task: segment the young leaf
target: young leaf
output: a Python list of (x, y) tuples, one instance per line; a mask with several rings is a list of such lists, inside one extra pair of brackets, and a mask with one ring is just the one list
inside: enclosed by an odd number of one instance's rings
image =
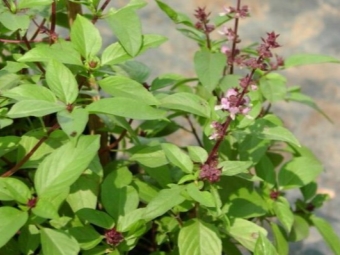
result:
[(276, 201), (275, 201), (273, 206), (274, 210), (275, 213), (281, 223), (288, 233), (290, 232), (294, 221), (294, 216), (290, 207), (290, 205), (288, 201), (283, 197), (281, 197)]
[(0, 247), (4, 246), (17, 232), (26, 222), (28, 218), (28, 213), (19, 210), (11, 207), (6, 206), (2, 206), (0, 209)]
[(188, 185), (187, 185), (186, 189), (190, 197), (202, 205), (206, 207), (215, 207), (215, 205), (213, 197), (211, 193), (207, 191), (200, 191), (196, 184), (192, 183)]
[(319, 161), (314, 158), (310, 157), (295, 157), (290, 161), (283, 166), (279, 172), (278, 179), (280, 187), (282, 187), (285, 189), (289, 189), (297, 187), (301, 187), (315, 180), (316, 177), (322, 172), (323, 168)]
[(72, 255), (76, 255), (79, 253), (80, 249), (79, 245), (75, 239), (71, 236), (62, 231), (50, 229), (48, 228), (42, 228), (40, 234), (41, 232), (41, 240), (42, 250), (44, 254)]
[(287, 68), (304, 65), (314, 64), (329, 63), (340, 63), (340, 60), (336, 58), (328, 56), (315, 54), (298, 54), (290, 56), (289, 57), (285, 59), (284, 64), (285, 64), (284, 67)]
[(317, 229), (320, 234), (321, 234), (323, 238), (330, 248), (335, 255), (340, 255), (340, 239), (330, 224), (325, 220), (314, 215), (313, 214), (310, 218), (313, 224)]
[(111, 28), (118, 39), (120, 43), (128, 54), (133, 57), (137, 55), (141, 48), (143, 40), (142, 39), (142, 35), (140, 19), (134, 11), (129, 8), (123, 8), (107, 16), (106, 20)]
[(289, 247), (286, 233), (284, 229), (282, 229), (282, 227), (272, 222), (271, 221), (270, 225), (272, 229), (273, 234), (275, 239), (274, 244), (279, 255), (289, 255)]
[(111, 95), (116, 97), (129, 98), (141, 101), (149, 105), (156, 105), (160, 102), (149, 92), (145, 89), (143, 85), (133, 80), (123, 76), (110, 76), (98, 82), (101, 88), (107, 93)]
[(60, 111), (57, 114), (57, 119), (59, 124), (64, 132), (71, 138), (76, 138), (80, 136), (83, 132), (85, 128), (89, 118), (88, 116), (88, 112), (82, 108), (75, 108), (70, 112), (66, 110)]
[(14, 104), (8, 113), (7, 116), (11, 118), (19, 118), (32, 116), (35, 117), (42, 117), (47, 115), (53, 113), (57, 112), (66, 108), (66, 106), (58, 103), (56, 102), (54, 103), (41, 100), (24, 100)]
[(294, 215), (294, 220), (292, 228), (290, 234), (289, 232), (288, 240), (292, 242), (297, 242), (301, 241), (309, 236), (309, 229), (310, 227), (308, 221), (303, 217), (299, 215)]
[(111, 229), (114, 225), (114, 219), (104, 212), (89, 208), (84, 208), (76, 212), (76, 215), (81, 219), (87, 221), (92, 224), (100, 227), (106, 229)]
[(208, 154), (206, 150), (201, 147), (197, 146), (189, 146), (187, 147), (189, 155), (192, 161), (195, 162), (204, 163), (208, 157)]
[(248, 169), (252, 166), (252, 162), (250, 161), (224, 161), (219, 163), (218, 168), (222, 168), (222, 173), (220, 174), (230, 176), (236, 175), (243, 172), (247, 172), (249, 171)]
[(72, 104), (76, 99), (78, 95), (78, 85), (76, 80), (71, 71), (65, 66), (59, 62), (55, 61), (56, 60), (51, 60), (48, 65), (46, 71), (46, 80), (49, 87), (54, 94), (62, 101), (67, 104)]
[(260, 80), (260, 88), (261, 92), (266, 99), (270, 102), (274, 102), (282, 100), (284, 100), (286, 96), (287, 92), (286, 81), (287, 83), (286, 78), (279, 74), (275, 73), (271, 73), (262, 77)]
[(163, 2), (159, 0), (156, 0), (156, 2), (162, 11), (176, 24), (182, 24), (186, 25), (190, 27), (194, 27), (194, 26), (190, 20), (191, 19), (184, 14), (180, 13), (179, 13)]
[(30, 189), (26, 186), (27, 185), (18, 179), (8, 177), (6, 178), (2, 178), (0, 177), (2, 184), (4, 187), (8, 192), (13, 199), (22, 204), (27, 204), (28, 200), (32, 197)]
[(99, 113), (110, 114), (128, 118), (143, 120), (161, 119), (165, 117), (165, 111), (158, 109), (152, 107), (143, 102), (128, 98), (114, 97), (116, 98), (105, 98), (94, 102), (87, 106), (86, 109), (89, 113)]
[(1, 94), (6, 97), (11, 98), (17, 101), (30, 100), (40, 100), (49, 102), (53, 103), (57, 102), (57, 100), (54, 94), (48, 89), (44, 87), (39, 85), (28, 84), (24, 84), (7, 91), (5, 91)]
[(220, 53), (212, 53), (207, 50), (198, 51), (195, 55), (194, 60), (195, 66), (195, 70), (198, 77), (203, 86), (211, 93), (216, 87), (219, 81), (222, 76), (223, 71), (226, 64), (226, 58), (224, 54)]
[(202, 98), (194, 94), (189, 93), (185, 92), (180, 92), (165, 97), (160, 100), (161, 103), (160, 106), (166, 108), (174, 110), (178, 110), (194, 114), (200, 116), (208, 118), (210, 117), (210, 108), (208, 102)]
[(102, 44), (102, 40), (99, 32), (97, 28), (87, 19), (78, 14), (72, 26), (70, 37), (72, 43), (81, 55), (86, 59), (90, 59), (94, 57), (98, 53), (101, 48)]
[(187, 222), (181, 229), (179, 233), (178, 240), (179, 251), (181, 255), (218, 255), (222, 254), (222, 245), (221, 240), (218, 233), (218, 230), (212, 225), (196, 219), (192, 219)]
[(229, 230), (228, 231), (232, 237), (233, 237), (241, 244), (246, 248), (251, 251), (254, 251), (257, 239), (258, 239), (260, 233), (261, 233), (265, 236), (267, 235), (267, 231), (265, 229), (250, 221), (239, 218), (235, 218), (237, 219), (233, 220)]
[(149, 221), (158, 217), (164, 214), (175, 206), (180, 204), (185, 200), (183, 196), (181, 196), (182, 188), (179, 186), (175, 186), (170, 189), (165, 189), (161, 190), (155, 198), (146, 206), (145, 211), (143, 217), (146, 221)]
[(89, 250), (95, 247), (101, 242), (103, 238), (93, 227), (89, 225), (84, 225), (86, 226), (70, 228), (69, 233), (76, 239), (79, 244), (81, 249), (84, 250)]
[(191, 173), (193, 170), (193, 163), (188, 155), (183, 152), (180, 148), (173, 144), (167, 143), (163, 143), (162, 145), (162, 149), (163, 149), (166, 156), (170, 163), (180, 168), (183, 172), (187, 173)]
[(76, 181), (89, 164), (96, 154), (99, 148), (99, 136), (81, 136), (75, 148), (71, 142), (69, 142), (57, 149), (43, 160), (43, 161), (38, 168), (35, 175), (34, 181), (37, 193), (39, 197), (47, 197), (52, 194), (55, 194), (68, 187)]
[(284, 255), (282, 254), (278, 254), (278, 253), (275, 248), (269, 240), (260, 232), (259, 238), (258, 238), (255, 246), (254, 255)]

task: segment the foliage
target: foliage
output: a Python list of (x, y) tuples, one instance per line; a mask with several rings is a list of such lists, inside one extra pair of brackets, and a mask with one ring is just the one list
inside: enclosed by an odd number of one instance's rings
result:
[[(73, 1), (35, 0), (3, 0), (0, 6), (0, 90), (1, 94), (0, 141), (0, 254), (68, 254), (98, 255), (103, 254), (162, 254), (201, 255), (240, 254), (245, 249), (254, 254), (289, 254), (289, 242), (296, 242), (307, 238), (310, 227), (316, 227), (334, 254), (340, 254), (340, 242), (329, 223), (314, 214), (314, 209), (321, 207), (328, 197), (317, 193), (316, 178), (324, 168), (309, 149), (303, 146), (270, 109), (272, 104), (279, 101), (294, 101), (308, 105), (325, 115), (310, 97), (302, 93), (299, 87), (289, 87), (285, 78), (279, 71), (299, 65), (340, 61), (331, 57), (305, 54), (292, 56), (285, 60), (271, 52), (279, 46), (276, 32), (267, 33), (259, 44), (241, 48), (238, 32), (239, 21), (249, 16), (249, 9), (238, 0), (236, 7), (230, 7), (211, 21), (205, 8), (197, 8), (193, 19), (174, 10), (164, 2), (155, 0), (160, 9), (178, 26), (178, 30), (198, 45), (193, 61), (197, 77), (183, 77), (170, 72), (154, 78), (149, 77), (150, 70), (146, 65), (133, 59), (148, 50), (162, 44), (167, 38), (154, 34), (143, 34), (137, 11), (147, 4), (142, 0), (132, 0), (121, 8), (107, 10), (108, 0), (101, 4), (96, 0)], [(106, 21), (117, 41), (107, 46), (103, 45), (102, 35), (96, 24), (99, 19)], [(181, 147), (168, 137), (177, 135), (178, 130), (184, 130), (196, 140)], [(293, 203), (285, 197), (286, 190), (300, 190), (302, 197)], [(60, 27), (69, 32), (64, 38), (56, 33)], [(218, 40), (213, 40), (211, 35), (217, 31), (222, 34)]]

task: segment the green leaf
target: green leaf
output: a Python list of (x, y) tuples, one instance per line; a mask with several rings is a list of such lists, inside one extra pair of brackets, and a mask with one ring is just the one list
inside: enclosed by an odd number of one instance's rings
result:
[(137, 189), (139, 196), (139, 197), (142, 202), (147, 204), (148, 203), (155, 197), (156, 197), (159, 191), (156, 187), (153, 186), (149, 183), (142, 181), (138, 179), (135, 179), (133, 183), (133, 186)]
[(309, 200), (315, 196), (317, 191), (317, 183), (315, 182), (311, 182), (306, 185), (300, 188), (300, 190), (305, 200), (305, 201)]
[(18, 4), (18, 9), (23, 9), (36, 7), (41, 6), (51, 5), (50, 4), (54, 1), (50, 0), (21, 0)]
[(85, 220), (94, 225), (101, 227), (105, 229), (111, 229), (114, 225), (114, 219), (104, 212), (89, 208), (84, 208), (76, 212), (76, 215), (81, 219)]
[(282, 228), (282, 227), (272, 222), (271, 221), (270, 225), (272, 229), (273, 234), (275, 239), (274, 244), (279, 255), (289, 255), (289, 247), (286, 233), (285, 232)]
[(162, 143), (162, 148), (164, 151), (166, 157), (169, 161), (171, 163), (175, 166), (179, 167), (183, 172), (187, 173), (191, 173), (193, 170), (193, 163), (188, 155), (181, 150), (180, 148), (173, 144), (167, 143)]
[(228, 89), (234, 88), (239, 86), (240, 80), (242, 77), (241, 75), (231, 74), (232, 75), (227, 75), (222, 78), (219, 84), (220, 88), (225, 92), (229, 90)]
[(290, 232), (294, 221), (294, 216), (289, 203), (284, 197), (279, 197), (279, 199), (278, 200), (274, 202), (273, 208), (276, 215), (278, 219), (286, 230), (287, 230), (288, 234)]
[(155, 48), (162, 44), (168, 40), (168, 38), (161, 35), (153, 34), (144, 34), (143, 37), (143, 41), (142, 48), (140, 52), (141, 53), (151, 48)]
[(28, 213), (19, 210), (11, 207), (4, 206), (0, 208), (0, 247), (4, 246), (17, 232), (26, 222), (28, 219)]
[(296, 54), (298, 55), (289, 56), (289, 57), (285, 59), (284, 64), (285, 64), (285, 68), (288, 68), (296, 66), (306, 65), (313, 64), (332, 63), (340, 63), (340, 60), (336, 58), (329, 56), (314, 54)]
[(70, 228), (69, 233), (76, 239), (79, 244), (81, 249), (83, 250), (87, 250), (91, 249), (95, 247), (102, 241), (103, 237), (91, 226), (85, 225), (87, 226)]
[(27, 204), (28, 200), (32, 197), (31, 192), (27, 185), (18, 179), (13, 178), (9, 177), (3, 178), (0, 177), (1, 187), (3, 184), (4, 189), (8, 190), (6, 191), (2, 191), (10, 195), (13, 199), (22, 204)]
[(101, 48), (102, 44), (102, 40), (100, 34), (98, 30), (92, 23), (92, 22), (78, 14), (72, 26), (70, 37), (73, 44), (80, 54), (87, 60), (92, 58), (98, 53)]
[(88, 113), (87, 111), (82, 108), (75, 108), (70, 112), (66, 110), (60, 111), (57, 114), (57, 119), (59, 124), (64, 132), (71, 138), (76, 138), (80, 136), (83, 132), (87, 124), (89, 118)]
[(222, 175), (232, 176), (243, 172), (249, 172), (249, 168), (252, 166), (252, 162), (250, 161), (223, 161), (218, 164), (218, 168), (222, 168)]
[(148, 167), (153, 168), (155, 168), (168, 164), (168, 161), (166, 157), (163, 149), (159, 146), (149, 146), (139, 150), (130, 157), (131, 162), (132, 161), (136, 161), (141, 164)]
[(149, 92), (147, 90), (143, 85), (133, 80), (126, 77), (120, 76), (110, 76), (98, 82), (101, 88), (107, 93), (111, 95), (116, 97), (129, 98), (141, 101), (149, 105), (156, 105), (160, 102)]
[(208, 118), (210, 117), (210, 108), (208, 102), (202, 98), (194, 94), (189, 93), (185, 92), (180, 92), (162, 98), (160, 101), (161, 102), (160, 106), (166, 108), (174, 110), (178, 110), (194, 114), (200, 116)]
[(272, 103), (277, 101), (284, 100), (286, 96), (287, 92), (286, 82), (287, 84), (287, 82), (285, 77), (279, 74), (275, 73), (271, 73), (262, 77), (260, 80), (260, 89), (264, 97)]
[(314, 215), (313, 214), (310, 218), (310, 219), (315, 227), (316, 227), (318, 231), (322, 236), (323, 238), (330, 248), (335, 255), (339, 255), (340, 253), (340, 239), (330, 224), (325, 220)]
[(296, 242), (301, 241), (305, 239), (309, 236), (309, 229), (310, 227), (308, 221), (303, 217), (299, 215), (294, 215), (294, 220), (291, 231), (289, 234), (288, 240), (292, 242)]
[(57, 43), (51, 45), (43, 44), (39, 44), (35, 47), (28, 51), (22, 56), (17, 60), (20, 62), (48, 62), (52, 60), (52, 59), (56, 61), (61, 63), (81, 66), (83, 65), (80, 54), (75, 50), (72, 43), (68, 41), (59, 40)]
[(163, 2), (159, 0), (156, 0), (156, 2), (161, 10), (176, 24), (184, 24), (191, 27), (195, 27), (187, 16), (181, 13), (179, 13), (174, 10), (169, 6)]
[(256, 175), (266, 182), (266, 183), (270, 184), (271, 187), (274, 187), (276, 183), (276, 172), (273, 163), (267, 155), (264, 155), (255, 167), (256, 171)]
[(175, 206), (180, 204), (185, 200), (183, 196), (181, 196), (182, 188), (179, 186), (175, 186), (170, 189), (165, 189), (161, 190), (155, 198), (146, 206), (145, 211), (143, 217), (146, 221), (149, 221), (158, 217), (164, 214), (170, 210)]
[(291, 101), (297, 102), (308, 106), (312, 108), (318, 112), (322, 115), (329, 121), (332, 123), (332, 121), (328, 115), (318, 106), (312, 98), (298, 91), (293, 91), (295, 92), (291, 92), (286, 95), (286, 100)]
[(93, 136), (81, 136), (76, 146), (69, 142), (55, 150), (55, 151), (45, 158), (38, 168), (35, 175), (34, 181), (37, 193), (39, 197), (48, 196), (51, 194), (55, 194), (71, 186), (88, 166), (96, 154), (99, 148), (99, 136)]
[(228, 215), (237, 218), (252, 218), (261, 216), (265, 215), (267, 211), (266, 211), (258, 200), (257, 202), (251, 194), (249, 197), (239, 194), (240, 198), (238, 198), (232, 199), (229, 206)]
[(139, 208), (128, 212), (123, 216), (119, 218), (118, 224), (116, 228), (117, 228), (118, 231), (123, 232), (129, 231), (130, 229), (134, 227), (135, 223), (142, 220), (145, 209), (146, 208)]
[(41, 100), (24, 100), (14, 104), (8, 113), (7, 116), (11, 118), (19, 118), (32, 116), (35, 117), (41, 117), (57, 112), (66, 108), (66, 106), (61, 104), (57, 102), (53, 103)]
[(23, 254), (34, 254), (34, 252), (38, 247), (40, 243), (40, 232), (38, 228), (34, 225), (30, 224), (31, 225), (27, 225), (20, 229), (20, 234), (18, 240), (19, 245), (20, 249)]
[(117, 98), (107, 98), (96, 101), (87, 106), (86, 109), (91, 113), (99, 113), (110, 114), (128, 118), (143, 120), (161, 119), (165, 117), (165, 111), (154, 108), (148, 105), (143, 102), (127, 98), (115, 97)]
[(62, 101), (67, 104), (72, 104), (76, 99), (78, 95), (78, 85), (76, 80), (71, 71), (65, 66), (59, 62), (55, 61), (56, 60), (51, 60), (48, 65), (46, 71), (46, 80), (49, 87), (54, 94)]
[(102, 66), (107, 65), (112, 65), (123, 62), (132, 58), (124, 49), (119, 42), (116, 42), (110, 45), (103, 51), (101, 59), (101, 64)]
[(279, 172), (278, 179), (280, 187), (286, 189), (290, 189), (303, 186), (315, 180), (316, 177), (323, 171), (323, 167), (317, 159), (309, 157), (302, 156), (304, 157), (296, 157), (284, 165)]
[(215, 207), (214, 199), (211, 193), (207, 191), (200, 191), (196, 184), (194, 183), (190, 183), (192, 184), (187, 185), (186, 189), (190, 197), (196, 201), (197, 202), (206, 207)]
[[(278, 255), (278, 253), (275, 248), (269, 240), (261, 233), (260, 232), (259, 238), (258, 238), (255, 246), (254, 255)], [(279, 254), (282, 255), (284, 254)]]
[(47, 219), (58, 219), (59, 217), (58, 211), (58, 207), (53, 204), (50, 200), (51, 200), (50, 197), (44, 197), (40, 198), (40, 196), (35, 207), (33, 209), (32, 207), (32, 212), (37, 216)]
[(189, 146), (187, 147), (189, 155), (192, 161), (195, 162), (203, 163), (207, 160), (208, 156), (208, 154), (206, 150), (201, 147), (197, 146)]
[(231, 223), (230, 229), (228, 230), (229, 234), (233, 237), (242, 245), (246, 248), (251, 251), (254, 251), (256, 243), (257, 240), (261, 232), (265, 237), (267, 235), (267, 231), (263, 228), (252, 222), (244, 219), (239, 218), (235, 218)]
[[(133, 60), (130, 60), (123, 63), (121, 63), (111, 68), (117, 73), (117, 74), (122, 76), (126, 76), (133, 80), (138, 82), (141, 84), (145, 83), (150, 74), (151, 70), (148, 66), (141, 62)], [(143, 89), (146, 90), (146, 88)]]
[(0, 16), (0, 23), (2, 23), (2, 25), (11, 31), (14, 32), (19, 30), (21, 34), (22, 33), (26, 33), (25, 32), (28, 28), (30, 23), (30, 19), (29, 16), (24, 14), (24, 15), (15, 14), (8, 12), (2, 12)]
[(141, 25), (140, 20), (138, 16), (134, 11), (129, 8), (123, 8), (106, 17), (106, 20), (113, 31), (113, 32), (117, 37), (120, 43), (128, 54), (133, 57), (137, 55), (141, 48), (143, 41), (142, 36)]
[(17, 148), (20, 141), (20, 137), (14, 136), (2, 136), (0, 140), (0, 156), (2, 156), (6, 154), (11, 151), (12, 151)]
[(194, 58), (195, 70), (198, 77), (203, 86), (210, 92), (214, 90), (218, 84), (219, 81), (222, 76), (224, 68), (226, 64), (226, 58), (224, 54), (220, 53), (212, 53), (207, 50), (203, 50), (196, 53)]
[(181, 255), (218, 255), (222, 254), (222, 244), (217, 229), (212, 225), (196, 219), (192, 219), (185, 223), (185, 224), (181, 229), (179, 233), (178, 240), (179, 251)]
[(18, 101), (29, 100), (41, 100), (53, 103), (58, 101), (57, 100), (55, 96), (50, 90), (44, 87), (39, 85), (28, 84), (24, 84), (7, 91), (5, 91), (1, 94), (6, 97), (11, 98)]
[(48, 228), (42, 228), (41, 231), (41, 239), (42, 251), (44, 254), (57, 255), (77, 255), (80, 250), (79, 244), (77, 242), (73, 237), (66, 233), (62, 231), (50, 229)]

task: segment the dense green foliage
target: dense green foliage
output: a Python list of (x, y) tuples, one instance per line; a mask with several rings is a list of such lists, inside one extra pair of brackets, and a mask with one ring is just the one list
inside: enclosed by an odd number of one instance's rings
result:
[[(178, 12), (160, 0), (156, 0), (159, 7), (188, 39), (197, 41), (197, 51), (193, 59), (197, 77), (185, 77), (168, 72), (158, 77), (149, 77), (150, 69), (133, 58), (167, 41), (165, 37), (154, 34), (143, 34), (141, 22), (137, 13), (140, 8), (147, 8), (144, 0), (132, 0), (122, 8), (106, 10), (109, 1), (100, 4), (98, 0), (71, 1), (37, 0), (2, 0), (0, 8), (0, 254), (13, 255), (17, 254), (72, 255), (127, 254), (236, 255), (245, 252), (258, 255), (289, 255), (289, 242), (297, 242), (308, 237), (310, 227), (316, 227), (334, 254), (340, 254), (340, 241), (328, 223), (313, 213), (328, 199), (327, 195), (317, 193), (316, 177), (323, 171), (322, 165), (309, 149), (303, 146), (271, 110), (271, 104), (280, 101), (293, 101), (309, 105), (327, 117), (311, 98), (301, 92), (299, 87), (288, 86), (285, 78), (279, 71), (299, 65), (340, 61), (331, 57), (305, 54), (293, 56), (284, 61), (270, 51), (279, 46), (275, 31), (259, 37), (259, 43), (242, 48), (237, 31), (238, 23), (249, 16), (248, 8), (238, 0), (236, 8), (226, 8), (224, 13), (212, 19), (204, 9), (198, 7), (193, 18)], [(103, 19), (110, 27), (118, 42), (103, 46), (101, 33), (96, 24), (98, 19)], [(179, 130), (185, 130), (193, 142), (184, 146), (175, 143)], [(290, 202), (285, 195), (286, 190), (300, 191), (300, 199)], [(212, 40), (210, 34), (221, 31), (220, 40)], [(68, 33), (64, 38), (56, 33), (61, 28)]]

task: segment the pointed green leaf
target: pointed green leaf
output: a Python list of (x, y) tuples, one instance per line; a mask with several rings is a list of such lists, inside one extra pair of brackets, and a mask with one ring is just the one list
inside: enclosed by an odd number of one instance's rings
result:
[(332, 63), (340, 63), (340, 60), (336, 58), (329, 56), (314, 54), (299, 54), (295, 55), (292, 55), (285, 59), (284, 64), (285, 64), (285, 68), (288, 68), (296, 66), (307, 65), (313, 64)]
[(84, 208), (76, 212), (76, 215), (81, 219), (87, 221), (92, 224), (103, 228), (106, 229), (111, 229), (114, 225), (114, 219), (104, 212), (89, 208)]
[(262, 77), (260, 80), (260, 90), (263, 95), (268, 101), (272, 103), (277, 101), (284, 100), (286, 96), (287, 92), (287, 88), (286, 84), (287, 82), (285, 77), (279, 74), (275, 73), (271, 73)]
[(182, 227), (179, 233), (178, 240), (179, 251), (181, 255), (218, 255), (222, 254), (222, 244), (217, 229), (212, 225), (199, 220), (190, 220)]
[(36, 172), (34, 182), (39, 197), (45, 196), (46, 197), (51, 194), (55, 194), (70, 186), (78, 179), (81, 174), (88, 166), (96, 154), (99, 148), (99, 136), (81, 136), (75, 148), (71, 142), (69, 142), (57, 149), (43, 160), (43, 161), (39, 166)]
[(54, 0), (21, 0), (18, 4), (18, 9), (22, 9), (35, 7), (42, 6), (50, 5), (53, 1)]
[(123, 76), (110, 76), (98, 82), (101, 88), (107, 93), (113, 96), (118, 97), (135, 99), (143, 102), (149, 105), (156, 105), (160, 102), (149, 92), (147, 90), (143, 85), (133, 80)]
[(41, 231), (41, 240), (42, 250), (44, 254), (57, 255), (77, 255), (80, 250), (79, 244), (77, 242), (73, 237), (66, 233), (62, 231), (50, 229), (48, 228), (42, 228)]
[(53, 103), (58, 101), (57, 100), (54, 94), (48, 89), (42, 86), (38, 85), (28, 84), (24, 84), (7, 91), (4, 91), (2, 94), (3, 96), (14, 99), (18, 101), (27, 100), (41, 100)]
[(196, 53), (194, 58), (195, 70), (198, 77), (203, 86), (210, 92), (214, 90), (223, 74), (223, 71), (226, 64), (226, 56), (221, 53), (212, 53), (207, 50), (203, 50)]
[(123, 62), (132, 58), (124, 49), (119, 42), (116, 42), (104, 49), (101, 59), (101, 65), (112, 65)]
[(32, 207), (32, 212), (37, 216), (47, 219), (58, 219), (59, 217), (58, 210), (59, 208), (57, 207), (51, 202), (49, 197), (43, 197), (41, 198), (39, 197), (38, 201), (35, 207), (33, 209)]
[(71, 138), (75, 137), (76, 138), (80, 136), (83, 132), (87, 124), (89, 118), (88, 113), (87, 111), (82, 108), (75, 108), (70, 112), (66, 110), (60, 111), (57, 114), (57, 119), (59, 124), (64, 132)]
[(194, 26), (190, 20), (190, 18), (183, 14), (177, 12), (169, 6), (163, 2), (159, 0), (156, 0), (156, 2), (162, 11), (176, 24), (184, 24), (188, 26), (193, 27)]
[(233, 237), (241, 244), (246, 248), (251, 251), (254, 251), (257, 239), (258, 239), (260, 233), (261, 233), (266, 236), (267, 235), (267, 231), (265, 229), (250, 221), (239, 218), (235, 218), (237, 219), (233, 220), (229, 230), (230, 235)]
[(185, 200), (183, 196), (181, 196), (182, 188), (178, 186), (175, 186), (170, 189), (165, 189), (161, 190), (158, 194), (146, 207), (143, 217), (146, 221), (149, 221), (158, 217), (164, 214), (170, 210), (175, 206), (180, 204)]
[(238, 174), (244, 172), (248, 172), (253, 163), (250, 161), (224, 161), (219, 163), (218, 168), (222, 168), (222, 173), (220, 174), (230, 176)]
[(12, 151), (18, 147), (18, 143), (20, 142), (20, 137), (14, 136), (2, 136), (0, 140), (0, 156), (2, 156), (11, 151)]
[(13, 199), (22, 204), (27, 204), (28, 200), (32, 197), (30, 189), (28, 188), (26, 184), (19, 180), (14, 178), (9, 177), (3, 178), (0, 177), (2, 184), (0, 185), (4, 185), (4, 188), (7, 189), (8, 192)]
[(213, 197), (211, 193), (207, 191), (200, 191), (196, 184), (195, 183), (191, 183), (186, 187), (187, 193), (188, 191), (189, 196), (197, 202), (206, 207), (215, 207), (215, 205)]
[(26, 222), (28, 218), (28, 213), (19, 210), (11, 207), (4, 206), (0, 208), (0, 247), (4, 246), (17, 232)]
[(272, 222), (270, 223), (272, 230), (273, 234), (275, 239), (274, 242), (276, 249), (279, 255), (289, 255), (289, 246), (286, 233), (284, 229), (282, 229), (282, 227)]
[(141, 164), (148, 167), (153, 168), (157, 168), (164, 165), (168, 164), (168, 160), (166, 158), (164, 151), (160, 146), (153, 146), (151, 147), (146, 147), (140, 150), (133, 154), (130, 158), (131, 161), (136, 161)]
[(81, 249), (83, 250), (87, 250), (91, 249), (95, 247), (101, 242), (103, 238), (92, 226), (87, 225), (82, 227), (77, 227), (71, 228), (69, 229), (69, 233), (76, 239), (79, 244)]
[(42, 117), (52, 113), (58, 112), (59, 111), (65, 109), (66, 106), (61, 104), (57, 102), (54, 103), (41, 100), (24, 100), (14, 104), (8, 113), (7, 116), (11, 118), (19, 118), (32, 116), (35, 117)]
[(273, 206), (274, 210), (275, 213), (278, 219), (281, 223), (288, 233), (290, 232), (294, 221), (294, 216), (289, 203), (284, 197), (280, 197), (277, 201), (275, 201)]
[(99, 113), (110, 114), (128, 118), (143, 120), (161, 119), (165, 117), (165, 111), (160, 110), (152, 107), (148, 105), (143, 102), (128, 98), (115, 97), (117, 98), (106, 98), (93, 102), (85, 108), (91, 113)]
[(49, 87), (54, 94), (62, 101), (67, 104), (73, 103), (76, 99), (78, 95), (78, 85), (76, 80), (71, 71), (65, 66), (59, 62), (55, 61), (56, 60), (51, 60), (48, 65), (46, 71), (46, 80)]
[(301, 241), (305, 239), (309, 236), (309, 229), (310, 227), (308, 221), (303, 217), (299, 215), (294, 215), (294, 220), (291, 232), (289, 233), (288, 240), (292, 242), (296, 242)]
[(313, 214), (310, 218), (310, 219), (321, 235), (332, 251), (335, 255), (340, 255), (340, 239), (330, 224), (325, 220), (314, 215)]
[(290, 189), (303, 186), (315, 180), (316, 177), (323, 171), (323, 167), (317, 159), (313, 158), (303, 156), (305, 157), (296, 157), (284, 165), (279, 172), (278, 179), (279, 185), (285, 189)]
[(10, 12), (2, 12), (0, 16), (0, 23), (2, 23), (2, 25), (11, 31), (14, 32), (20, 30), (18, 31), (25, 32), (28, 28), (30, 23), (30, 19), (28, 15), (22, 15), (14, 14)]
[(193, 162), (195, 162), (204, 163), (208, 157), (208, 154), (206, 150), (201, 147), (197, 146), (189, 146), (187, 147), (189, 155)]
[(34, 225), (30, 224), (31, 225), (26, 225), (22, 228), (20, 230), (20, 234), (18, 240), (21, 252), (24, 254), (34, 254), (34, 252), (38, 247), (40, 243), (40, 232), (38, 228)]
[(202, 98), (194, 94), (189, 93), (185, 92), (180, 92), (165, 97), (160, 100), (161, 103), (160, 106), (166, 108), (174, 110), (178, 110), (194, 114), (200, 116), (208, 118), (210, 117), (210, 108), (208, 102)]
[(123, 8), (107, 16), (106, 20), (121, 44), (127, 53), (131, 56), (136, 56), (140, 50), (143, 42), (142, 37), (141, 24), (139, 18), (135, 12), (129, 8)]
[(81, 66), (83, 65), (80, 54), (75, 50), (71, 42), (67, 41), (60, 40), (56, 43), (51, 45), (43, 44), (39, 44), (35, 47), (28, 51), (22, 56), (17, 60), (20, 62), (48, 62), (52, 59), (61, 63)]
[[(258, 238), (255, 246), (254, 255), (279, 255), (275, 248), (269, 240), (260, 232), (259, 238)], [(279, 254), (282, 255), (284, 254)]]
[(90, 59), (95, 56), (100, 50), (102, 45), (102, 41), (101, 36), (98, 29), (92, 24), (92, 22), (78, 14), (75, 21), (72, 26), (70, 37), (73, 44), (80, 54), (86, 59)]
[(164, 143), (162, 144), (162, 148), (164, 151), (166, 156), (170, 163), (180, 168), (183, 172), (187, 173), (191, 173), (193, 170), (193, 163), (188, 155), (181, 150), (180, 148), (173, 144), (168, 143)]

